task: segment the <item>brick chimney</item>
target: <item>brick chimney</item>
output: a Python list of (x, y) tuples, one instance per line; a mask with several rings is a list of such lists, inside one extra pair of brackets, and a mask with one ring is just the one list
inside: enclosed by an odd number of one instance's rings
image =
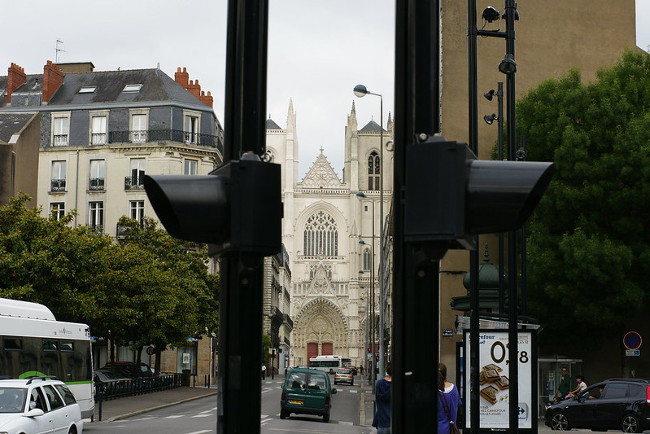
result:
[(26, 82), (26, 75), (23, 68), (18, 65), (12, 62), (11, 65), (8, 69), (7, 88), (7, 95), (6, 102), (9, 106), (11, 102), (11, 96), (14, 90), (15, 90), (24, 83)]
[(210, 91), (208, 91), (206, 96), (205, 91), (201, 91), (201, 94), (199, 98), (203, 104), (204, 104), (210, 107), (213, 107), (213, 98)]
[(43, 79), (42, 102), (44, 105), (48, 103), (62, 84), (64, 79), (64, 74), (57, 65), (52, 62), (49, 59), (44, 67)]
[(210, 107), (213, 107), (213, 98), (210, 92), (208, 90), (207, 94), (202, 90), (198, 80), (189, 80), (189, 74), (187, 71), (186, 67), (181, 68), (177, 66), (177, 70), (175, 74), (175, 80), (178, 84), (184, 88), (197, 98), (204, 104)]
[(185, 88), (187, 88), (189, 79), (189, 73), (187, 73), (185, 66), (182, 70), (179, 66), (176, 73), (175, 74), (175, 81), (180, 85)]

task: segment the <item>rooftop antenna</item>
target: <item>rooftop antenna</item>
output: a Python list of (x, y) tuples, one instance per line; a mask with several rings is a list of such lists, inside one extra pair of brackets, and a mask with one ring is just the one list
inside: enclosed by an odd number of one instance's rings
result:
[(63, 43), (63, 41), (59, 39), (56, 40), (55, 57), (55, 63), (59, 64), (58, 63), (59, 59), (59, 52), (67, 52), (67, 51), (60, 48), (59, 49), (59, 45)]

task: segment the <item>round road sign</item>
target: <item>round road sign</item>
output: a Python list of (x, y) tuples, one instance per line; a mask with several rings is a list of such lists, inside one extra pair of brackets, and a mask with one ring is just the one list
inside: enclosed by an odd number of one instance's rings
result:
[(626, 333), (624, 337), (623, 342), (626, 348), (630, 350), (634, 350), (640, 348), (642, 342), (642, 338), (640, 334), (634, 331), (629, 331), (631, 332)]
[(146, 350), (146, 353), (151, 356), (152, 355), (155, 353), (155, 350), (153, 346), (148, 346)]

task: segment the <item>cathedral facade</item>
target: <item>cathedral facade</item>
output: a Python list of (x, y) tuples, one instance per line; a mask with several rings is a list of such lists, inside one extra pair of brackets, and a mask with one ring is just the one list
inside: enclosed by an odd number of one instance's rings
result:
[(337, 174), (322, 150), (302, 180), (298, 178), (299, 147), (296, 129), (296, 118), (292, 102), (289, 102), (286, 127), (282, 128), (271, 119), (267, 119), (267, 157), (272, 161), (282, 165), (282, 197), (284, 205), (283, 242), (288, 254), (292, 273), (291, 296), (291, 315), (294, 325), (291, 342), (290, 365), (307, 365), (310, 357), (334, 354), (350, 358), (355, 366), (365, 365), (369, 336), (370, 293), (374, 290), (376, 307), (379, 292), (376, 272), (379, 261), (380, 180), (383, 169), (383, 184), (384, 216), (387, 212), (392, 190), (392, 167), (389, 152), (383, 152), (385, 161), (381, 161), (380, 141), (384, 146), (392, 140), (392, 123), (390, 114), (382, 135), (380, 126), (372, 120), (359, 130), (354, 103), (348, 117), (345, 133), (345, 157), (342, 180)]

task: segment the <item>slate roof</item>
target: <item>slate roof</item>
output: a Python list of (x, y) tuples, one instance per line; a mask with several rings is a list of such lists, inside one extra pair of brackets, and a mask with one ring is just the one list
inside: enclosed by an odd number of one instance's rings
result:
[(35, 113), (0, 113), (0, 143), (8, 143), (13, 135), (22, 131), (24, 127), (28, 124), (35, 115)]
[[(154, 68), (149, 69), (79, 73), (69, 73), (65, 74), (63, 83), (48, 103), (48, 107), (72, 105), (95, 105), (141, 103), (178, 103), (193, 106), (201, 110), (212, 110), (162, 71)], [(27, 75), (27, 81), (16, 89), (13, 94), (42, 92), (43, 74)], [(123, 92), (124, 87), (129, 84), (143, 84), (138, 92)], [(97, 87), (93, 93), (78, 93), (81, 87), (93, 86)], [(6, 89), (7, 76), (0, 77), (0, 90)], [(0, 95), (0, 107), (6, 107), (6, 94)]]
[[(378, 133), (382, 131), (382, 127), (378, 124), (373, 120), (372, 120), (366, 124), (363, 128), (359, 130), (359, 132), (364, 133)], [(383, 131), (386, 132), (386, 130)]]
[(269, 130), (270, 129), (279, 129), (277, 130), (283, 129), (275, 123), (272, 119), (268, 118), (265, 122), (265, 129)]

